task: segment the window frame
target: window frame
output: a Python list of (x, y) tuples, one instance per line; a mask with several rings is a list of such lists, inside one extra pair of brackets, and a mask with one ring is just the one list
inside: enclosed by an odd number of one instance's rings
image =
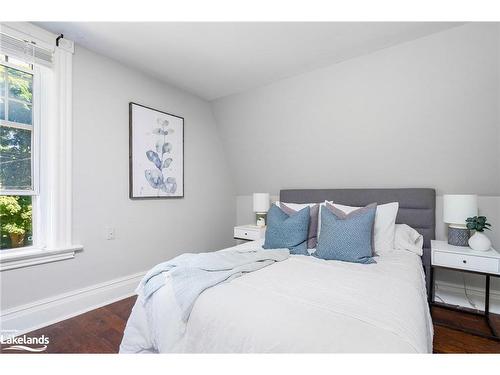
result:
[[(32, 138), (32, 161), (38, 159), (32, 170), (37, 186), (33, 185), (33, 220), (32, 224), (33, 234), (33, 245), (25, 247), (0, 250), (0, 272), (8, 270), (74, 258), (76, 252), (83, 250), (83, 246), (73, 242), (72, 235), (72, 56), (74, 52), (73, 41), (66, 39), (56, 47), (55, 42), (56, 36), (28, 23), (0, 23), (1, 27), (13, 36), (25, 41), (30, 41), (34, 44), (48, 46), (53, 49), (53, 66), (33, 64), (35, 69), (39, 69), (37, 79), (33, 81), (33, 124), (36, 116), (38, 124), (37, 136)], [(16, 195), (28, 195), (23, 190)], [(13, 195), (12, 190), (6, 195)], [(35, 90), (38, 94), (35, 101)], [(18, 65), (12, 67), (18, 70)], [(33, 157), (35, 151), (37, 156)]]

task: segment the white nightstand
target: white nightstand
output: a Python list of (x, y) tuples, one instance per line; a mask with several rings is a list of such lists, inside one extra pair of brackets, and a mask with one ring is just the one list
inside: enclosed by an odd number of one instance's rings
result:
[(265, 233), (266, 227), (259, 227), (255, 225), (243, 225), (234, 227), (234, 238), (238, 240), (248, 241), (252, 241), (260, 239), (265, 237)]
[[(490, 324), (489, 315), (490, 283), (490, 276), (496, 277), (500, 276), (500, 255), (496, 250), (492, 249), (485, 251), (477, 251), (473, 250), (469, 247), (454, 246), (450, 245), (445, 241), (440, 241), (432, 240), (431, 245), (431, 302), (434, 303), (434, 268), (442, 268), (484, 275), (486, 284), (485, 291), (485, 312), (465, 310), (461, 309), (458, 306), (452, 307), (458, 310), (483, 315), (485, 316), (492, 332), (498, 337), (494, 327)], [(435, 305), (443, 306), (442, 302)], [(446, 305), (443, 307), (452, 308), (451, 306)]]

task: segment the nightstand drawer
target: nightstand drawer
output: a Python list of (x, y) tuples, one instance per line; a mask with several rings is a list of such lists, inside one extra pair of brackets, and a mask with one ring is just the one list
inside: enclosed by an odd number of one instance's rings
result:
[(234, 238), (240, 239), (251, 240), (257, 240), (264, 237), (263, 233), (264, 235), (265, 228), (261, 228), (255, 227), (256, 228), (248, 227), (235, 227), (234, 230)]
[(499, 260), (494, 258), (475, 256), (446, 252), (435, 250), (433, 254), (433, 265), (474, 271), (497, 274), (499, 271)]

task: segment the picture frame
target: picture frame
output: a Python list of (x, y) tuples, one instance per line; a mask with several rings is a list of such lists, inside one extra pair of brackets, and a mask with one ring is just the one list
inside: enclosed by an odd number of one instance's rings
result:
[(139, 104), (134, 102), (129, 102), (129, 199), (149, 199), (184, 198), (184, 118), (176, 115)]

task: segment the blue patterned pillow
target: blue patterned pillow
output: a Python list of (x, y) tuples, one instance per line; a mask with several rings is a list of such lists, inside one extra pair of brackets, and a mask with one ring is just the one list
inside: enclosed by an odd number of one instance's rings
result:
[[(318, 220), (319, 212), (319, 204), (309, 205), (310, 211), (310, 217), (308, 229), (308, 233), (307, 248), (310, 249), (315, 249), (317, 245)], [(289, 215), (293, 214), (299, 211), (301, 209), (294, 209), (288, 206), (285, 203), (281, 202), (278, 204), (282, 211)]]
[(336, 208), (323, 206), (321, 209), (321, 230), (316, 251), (314, 256), (327, 260), (337, 260), (360, 263), (375, 263), (372, 257), (373, 228), (376, 210), (376, 204), (372, 204), (361, 209), (355, 211), (347, 215)]
[(263, 249), (289, 248), (291, 254), (308, 255), (307, 248), (308, 231), (310, 214), (310, 208), (306, 207), (298, 212), (289, 215), (282, 210), (277, 205), (273, 204), (267, 214), (267, 225)]

